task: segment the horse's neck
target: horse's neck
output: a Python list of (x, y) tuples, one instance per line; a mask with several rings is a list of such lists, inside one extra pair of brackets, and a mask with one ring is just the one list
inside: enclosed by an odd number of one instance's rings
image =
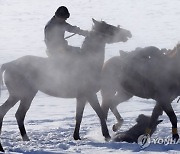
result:
[(105, 43), (103, 39), (101, 38), (103, 37), (101, 37), (94, 32), (92, 33), (90, 33), (90, 35), (86, 37), (82, 45), (82, 48), (80, 48), (84, 51), (82, 52), (88, 52), (86, 53), (93, 54), (91, 53), (96, 54), (101, 53), (102, 55), (105, 51)]
[(92, 58), (93, 58), (93, 60), (102, 65), (103, 65), (104, 61), (105, 53), (105, 43), (103, 39), (96, 32), (92, 32), (91, 34), (90, 32), (90, 35), (86, 37), (82, 45), (82, 48), (81, 49), (83, 53), (87, 55), (87, 57)]

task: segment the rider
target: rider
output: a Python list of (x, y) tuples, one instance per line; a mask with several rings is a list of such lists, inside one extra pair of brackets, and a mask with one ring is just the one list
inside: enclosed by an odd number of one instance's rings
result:
[(56, 56), (60, 54), (61, 52), (66, 51), (64, 52), (69, 51), (71, 52), (76, 51), (76, 52), (80, 51), (80, 48), (78, 47), (69, 46), (67, 41), (65, 40), (64, 36), (66, 31), (84, 36), (86, 36), (88, 35), (88, 31), (82, 30), (78, 27), (77, 26), (73, 26), (66, 22), (66, 21), (70, 16), (70, 14), (68, 10), (65, 6), (60, 6), (56, 11), (54, 16), (51, 19), (46, 25), (44, 30), (45, 38), (45, 43), (47, 47), (47, 55), (50, 56)]

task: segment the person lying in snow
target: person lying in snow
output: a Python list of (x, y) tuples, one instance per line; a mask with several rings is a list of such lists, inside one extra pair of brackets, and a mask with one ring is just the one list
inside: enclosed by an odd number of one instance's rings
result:
[[(136, 120), (137, 123), (132, 127), (128, 130), (124, 132), (118, 132), (113, 138), (114, 141), (118, 142), (122, 142), (124, 141), (130, 143), (136, 142), (137, 144), (138, 137), (141, 135), (145, 134), (145, 131), (150, 121), (150, 117), (143, 114), (140, 114)], [(156, 120), (158, 121), (154, 122), (150, 136), (154, 133), (156, 129), (158, 124), (162, 122), (164, 120)]]

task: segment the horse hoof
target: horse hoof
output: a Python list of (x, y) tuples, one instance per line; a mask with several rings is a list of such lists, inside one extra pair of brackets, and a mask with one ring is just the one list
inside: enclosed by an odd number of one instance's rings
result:
[(173, 141), (174, 139), (176, 143), (177, 142), (179, 138), (179, 135), (177, 134), (173, 134), (173, 137), (172, 135)]
[(74, 135), (74, 140), (81, 140), (80, 136), (78, 136)]
[(112, 128), (112, 129), (115, 133), (118, 129), (117, 125), (115, 123)]
[(0, 148), (0, 152), (5, 152), (3, 148)]
[(1, 144), (0, 142), (0, 152), (5, 152)]
[(23, 136), (23, 141), (30, 141), (29, 137), (26, 135)]
[(109, 142), (111, 140), (111, 136), (107, 136), (106, 138), (105, 136), (105, 141)]
[(121, 127), (123, 123), (123, 120), (121, 121), (120, 122), (113, 125), (112, 129), (114, 132), (118, 131)]

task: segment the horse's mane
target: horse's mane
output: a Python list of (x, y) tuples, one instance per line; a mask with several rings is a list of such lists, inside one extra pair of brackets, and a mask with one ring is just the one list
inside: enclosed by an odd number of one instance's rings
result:
[(92, 27), (91, 31), (101, 32), (102, 31), (103, 33), (103, 27), (104, 27), (109, 24), (105, 23), (107, 22), (100, 20), (102, 21), (97, 22), (97, 23), (92, 25)]
[(175, 46), (173, 50), (177, 52), (180, 52), (180, 42), (178, 42), (176, 46)]
[(97, 35), (97, 33), (100, 34), (104, 35), (103, 34), (104, 32), (103, 28), (104, 30), (105, 25), (109, 25), (104, 21), (99, 21), (101, 22), (97, 22), (97, 23), (92, 25), (92, 27), (91, 31), (90, 31), (88, 36), (86, 37), (85, 38), (82, 44), (81, 50), (84, 52), (87, 52), (89, 48), (90, 49), (93, 49), (93, 45), (92, 41), (94, 41), (96, 43), (98, 42), (94, 39)]
[(180, 42), (178, 42), (176, 46), (171, 50), (167, 53), (167, 57), (168, 56), (172, 58), (176, 57), (178, 53), (179, 55), (180, 51)]

